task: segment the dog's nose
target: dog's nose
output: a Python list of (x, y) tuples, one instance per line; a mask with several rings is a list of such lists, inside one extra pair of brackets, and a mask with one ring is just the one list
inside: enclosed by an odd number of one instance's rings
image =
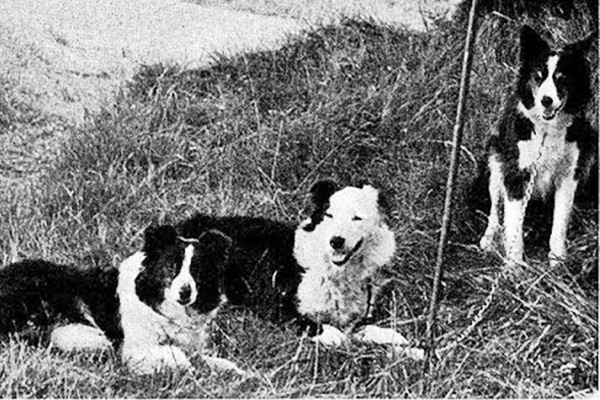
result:
[(191, 299), (192, 290), (190, 286), (188, 285), (184, 285), (186, 286), (181, 287), (179, 293), (179, 299), (177, 300), (180, 304), (185, 305), (189, 303)]
[(551, 97), (547, 96), (543, 96), (541, 100), (541, 104), (545, 107), (547, 108), (551, 106), (553, 103), (553, 101)]
[(331, 247), (335, 250), (339, 250), (344, 246), (345, 240), (344, 238), (337, 236), (335, 236), (331, 238), (330, 243)]

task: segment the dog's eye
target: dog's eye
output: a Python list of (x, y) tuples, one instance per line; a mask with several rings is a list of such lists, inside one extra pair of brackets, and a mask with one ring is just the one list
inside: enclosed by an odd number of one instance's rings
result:
[(326, 213), (325, 212), (324, 217), (329, 218), (333, 218), (333, 217), (330, 213)]
[(535, 81), (537, 82), (541, 82), (543, 79), (543, 73), (541, 71), (537, 71), (534, 76)]
[(359, 216), (355, 216), (351, 219), (354, 221), (362, 221), (363, 219), (363, 218)]
[(563, 81), (565, 78), (564, 74), (560, 72), (557, 72), (554, 76), (555, 81)]

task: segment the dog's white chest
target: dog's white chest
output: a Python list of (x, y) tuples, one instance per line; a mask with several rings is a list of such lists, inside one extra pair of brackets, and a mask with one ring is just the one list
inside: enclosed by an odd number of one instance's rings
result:
[(565, 141), (566, 131), (565, 127), (548, 126), (541, 129), (533, 135), (530, 140), (522, 141), (518, 141), (519, 155), (519, 169), (535, 169), (535, 193), (544, 196), (549, 193), (557, 182), (557, 180), (574, 173), (574, 169), (576, 165), (579, 151), (575, 142), (569, 142)]
[[(365, 284), (361, 282), (340, 282), (336, 278), (335, 273), (311, 270), (305, 273), (298, 289), (297, 296), (299, 313), (307, 315), (319, 322), (332, 324), (344, 328), (348, 326), (351, 322), (358, 319), (367, 312), (369, 299)], [(342, 275), (337, 278), (344, 279)]]

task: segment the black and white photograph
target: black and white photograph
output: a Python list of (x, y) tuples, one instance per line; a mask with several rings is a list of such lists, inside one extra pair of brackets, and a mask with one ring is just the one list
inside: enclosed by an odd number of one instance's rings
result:
[(548, 398), (582, 399), (599, 397), (598, 228), (599, 0), (0, 0), (0, 398)]

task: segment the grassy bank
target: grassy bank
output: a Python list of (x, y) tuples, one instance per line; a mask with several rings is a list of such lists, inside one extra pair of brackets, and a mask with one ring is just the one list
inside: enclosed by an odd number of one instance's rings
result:
[[(428, 34), (417, 34), (363, 20), (345, 20), (338, 25), (322, 27), (293, 38), (282, 49), (218, 58), (210, 68), (183, 72), (177, 66), (157, 65), (144, 67), (117, 102), (82, 129), (72, 131), (53, 166), (28, 195), (30, 207), (20, 207), (23, 193), (8, 194), (0, 212), (0, 253), (5, 261), (29, 257), (44, 257), (55, 261), (94, 264), (116, 263), (141, 246), (141, 231), (152, 222), (176, 222), (198, 211), (220, 215), (250, 214), (297, 222), (303, 217), (309, 188), (318, 178), (331, 177), (346, 185), (366, 181), (387, 191), (393, 211), (390, 223), (397, 236), (398, 252), (389, 272), (397, 278), (396, 288), (386, 299), (386, 323), (395, 326), (417, 345), (423, 338), (443, 200), (458, 87), (465, 28), (449, 23)], [(527, 244), (532, 268), (509, 272), (483, 321), (465, 341), (444, 354), (431, 375), (423, 375), (421, 364), (386, 349), (355, 344), (346, 349), (325, 351), (242, 311), (229, 309), (221, 316), (214, 333), (218, 353), (255, 374), (245, 378), (213, 373), (201, 366), (194, 375), (165, 375), (144, 379), (125, 375), (112, 355), (66, 357), (39, 347), (25, 347), (22, 339), (12, 339), (0, 349), (0, 397), (293, 397), (326, 395), (404, 397), (559, 397), (588, 392), (598, 387), (597, 368), (597, 210), (582, 205), (575, 216), (570, 259), (563, 268), (549, 270), (545, 259), (547, 238), (530, 233)], [(488, 133), (515, 72), (517, 32), (520, 22), (491, 17), (482, 19), (472, 77), (471, 98), (452, 234), (440, 313), (440, 334), (442, 345), (465, 328), (483, 304), (501, 263), (483, 255), (474, 246), (483, 230), (484, 217), (468, 208), (465, 194), (476, 173)]]

